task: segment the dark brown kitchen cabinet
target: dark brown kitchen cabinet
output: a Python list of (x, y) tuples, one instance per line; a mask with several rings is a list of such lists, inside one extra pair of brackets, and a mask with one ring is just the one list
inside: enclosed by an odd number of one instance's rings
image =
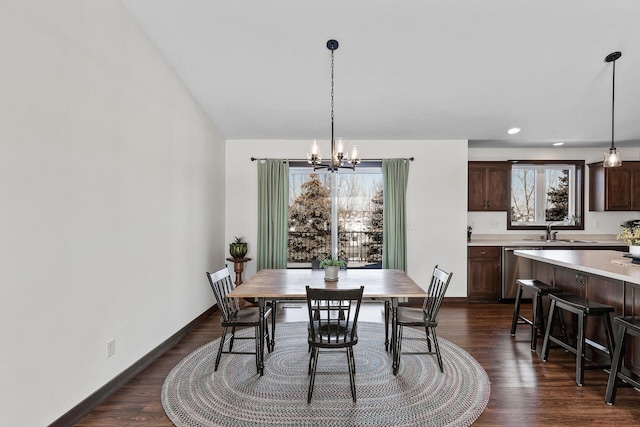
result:
[(511, 164), (507, 162), (468, 162), (468, 211), (509, 211), (509, 206), (510, 181), (511, 173)]
[(468, 286), (467, 293), (469, 302), (497, 302), (501, 295), (501, 247), (497, 246), (472, 246), (468, 248)]
[(626, 161), (619, 167), (605, 168), (602, 162), (589, 164), (589, 211), (636, 211), (640, 210), (640, 162), (636, 161)]

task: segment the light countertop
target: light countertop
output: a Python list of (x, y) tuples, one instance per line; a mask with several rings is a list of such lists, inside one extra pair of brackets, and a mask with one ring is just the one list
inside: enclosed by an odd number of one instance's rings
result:
[(516, 250), (514, 255), (558, 266), (572, 269), (617, 280), (624, 281), (640, 285), (640, 265), (632, 265), (630, 259), (622, 256), (622, 252), (610, 250)]
[(521, 235), (472, 235), (471, 241), (468, 241), (468, 246), (492, 246), (534, 248), (543, 247), (600, 247), (605, 248), (626, 246), (624, 242), (616, 239), (615, 235), (604, 234), (600, 235), (572, 234), (558, 235), (558, 239), (549, 241), (540, 239), (540, 235)]

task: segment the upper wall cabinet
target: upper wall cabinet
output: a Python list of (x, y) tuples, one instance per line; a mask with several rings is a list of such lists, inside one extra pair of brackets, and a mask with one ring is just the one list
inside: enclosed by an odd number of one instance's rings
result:
[(589, 211), (640, 211), (640, 162), (636, 161), (623, 161), (622, 166), (610, 168), (604, 168), (602, 162), (589, 164)]
[(509, 211), (509, 199), (511, 168), (511, 163), (507, 162), (468, 162), (468, 211)]

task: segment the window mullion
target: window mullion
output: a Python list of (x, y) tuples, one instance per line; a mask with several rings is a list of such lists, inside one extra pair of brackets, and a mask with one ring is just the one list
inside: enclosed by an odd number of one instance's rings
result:
[(333, 258), (338, 259), (338, 198), (337, 177), (337, 173), (330, 173), (331, 193), (331, 253)]

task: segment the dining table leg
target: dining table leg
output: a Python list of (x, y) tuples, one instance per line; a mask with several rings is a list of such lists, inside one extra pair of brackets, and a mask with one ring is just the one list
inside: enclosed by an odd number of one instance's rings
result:
[(264, 298), (258, 298), (259, 316), (259, 338), (260, 339), (256, 340), (258, 349), (256, 348), (258, 363), (257, 369), (260, 376), (263, 376), (264, 370), (264, 344), (265, 328), (267, 320), (265, 318), (264, 313), (265, 315), (266, 299)]
[(271, 309), (272, 307), (271, 316), (271, 321), (272, 325), (271, 332), (271, 350), (272, 352), (274, 350), (275, 342), (276, 318), (277, 312), (277, 301), (272, 299), (271, 304)]
[(391, 298), (391, 321), (392, 325), (391, 338), (392, 356), (393, 362), (393, 374), (396, 375), (398, 371), (399, 367), (398, 334), (397, 320), (398, 308), (398, 298)]
[(385, 335), (385, 351), (389, 352), (389, 330), (390, 305), (390, 301), (385, 299), (384, 304), (384, 313)]

